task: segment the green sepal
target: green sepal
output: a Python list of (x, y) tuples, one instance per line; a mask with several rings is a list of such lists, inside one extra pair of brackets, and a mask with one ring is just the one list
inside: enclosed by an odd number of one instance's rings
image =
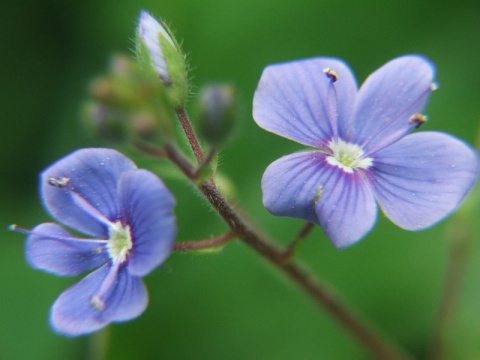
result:
[(163, 85), (165, 84), (161, 81), (159, 81), (159, 77), (154, 66), (148, 49), (144, 43), (137, 34), (136, 49), (136, 58), (138, 66), (145, 74), (146, 76), (151, 78), (153, 82), (154, 81), (159, 82)]
[(166, 65), (169, 78), (168, 82), (160, 79), (153, 64), (150, 53), (142, 40), (137, 36), (137, 44), (136, 51), (137, 61), (140, 67), (150, 76), (163, 84), (164, 88), (168, 95), (171, 106), (175, 108), (184, 107), (187, 99), (188, 91), (188, 75), (186, 59), (182, 52), (178, 43), (174, 38), (170, 30), (163, 24), (164, 27), (173, 40), (175, 47), (159, 32), (158, 38), (163, 57)]
[(187, 99), (188, 91), (187, 68), (185, 58), (178, 48), (173, 47), (167, 39), (160, 35), (159, 37), (160, 45), (164, 55), (167, 68), (171, 80), (171, 84), (169, 87), (172, 105), (178, 108), (184, 107)]

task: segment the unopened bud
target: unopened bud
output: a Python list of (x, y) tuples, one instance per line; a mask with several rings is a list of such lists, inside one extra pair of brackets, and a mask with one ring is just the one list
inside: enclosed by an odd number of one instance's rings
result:
[(153, 68), (156, 74), (169, 92), (170, 100), (177, 106), (183, 106), (185, 102), (188, 89), (187, 75), (185, 59), (180, 49), (179, 45), (158, 21), (145, 11), (142, 11), (140, 17), (138, 25), (138, 33), (137, 56), (140, 65), (144, 68)]
[(236, 101), (233, 87), (226, 85), (210, 85), (202, 90), (199, 97), (198, 113), (199, 131), (205, 140), (214, 145), (218, 145), (224, 142), (228, 137), (232, 131), (236, 116)]

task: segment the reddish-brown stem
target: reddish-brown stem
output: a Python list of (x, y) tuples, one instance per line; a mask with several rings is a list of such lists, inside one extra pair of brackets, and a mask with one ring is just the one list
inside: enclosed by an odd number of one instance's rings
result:
[(442, 360), (447, 358), (446, 339), (446, 334), (453, 320), (460, 288), (462, 277), (466, 263), (465, 262), (468, 253), (467, 245), (468, 239), (471, 237), (469, 224), (458, 216), (454, 222), (453, 227), (450, 231), (452, 237), (450, 255), (445, 278), (444, 288), (436, 325), (430, 348), (430, 359), (435, 360)]
[[(197, 168), (190, 163), (174, 146), (167, 145), (165, 151), (170, 160), (178, 166), (184, 173), (197, 187), (210, 204), (240, 240), (249, 246), (287, 276), (300, 288), (318, 305), (324, 309), (334, 318), (376, 358), (392, 360), (409, 359), (410, 357), (389, 340), (384, 337), (354, 311), (341, 301), (327, 285), (321, 283), (302, 266), (297, 261), (285, 261), (285, 252), (271, 243), (252, 228), (226, 200), (218, 190), (215, 183), (211, 178), (204, 182), (198, 184), (196, 174)], [(203, 159), (203, 155), (193, 132), (186, 129), (187, 138), (190, 134), (194, 138), (189, 140), (197, 160), (201, 164)], [(188, 118), (184, 111), (177, 111), (182, 121), (188, 123), (187, 129), (191, 129)], [(299, 235), (310, 232), (310, 225), (305, 228)]]
[(169, 158), (167, 153), (166, 150), (151, 146), (145, 143), (141, 142), (136, 142), (134, 145), (136, 148), (144, 153), (156, 158), (161, 159), (167, 159)]
[(351, 309), (341, 302), (327, 286), (323, 285), (296, 262), (285, 262), (284, 253), (258, 235), (237, 213), (227, 202), (219, 192), (212, 180), (199, 185), (199, 189), (218, 213), (242, 241), (259, 253), (285, 274), (310, 296), (316, 303), (325, 309), (338, 321), (373, 354), (380, 359), (408, 359), (407, 355), (380, 335)]
[(142, 152), (158, 159), (168, 159), (172, 161), (180, 170), (192, 180), (194, 180), (197, 178), (196, 173), (192, 168), (192, 166), (188, 160), (183, 156), (179, 152), (172, 143), (166, 143), (163, 149), (158, 148), (141, 142), (138, 142), (134, 144), (137, 149)]
[(199, 144), (196, 137), (187, 115), (184, 109), (182, 108), (176, 110), (176, 112), (188, 141), (194, 154), (198, 164), (201, 164), (203, 161), (203, 153)]
[[(450, 232), (450, 250), (443, 291), (440, 307), (437, 317), (437, 321), (430, 346), (430, 359), (435, 360), (442, 360), (448, 357), (446, 339), (449, 328), (454, 320), (455, 312), (459, 295), (462, 279), (465, 269), (467, 257), (469, 253), (469, 239), (473, 239), (472, 228), (472, 221), (471, 214), (460, 211), (454, 218)], [(480, 151), (480, 125), (477, 129), (477, 134), (475, 144), (477, 151)], [(464, 206), (470, 206), (465, 203)]]
[(179, 153), (177, 149), (173, 144), (167, 143), (165, 146), (165, 152), (168, 158), (191, 180), (196, 180), (195, 176), (195, 169), (187, 159)]
[(236, 234), (233, 232), (228, 232), (228, 233), (206, 240), (186, 242), (183, 242), (175, 244), (174, 249), (176, 251), (181, 251), (202, 250), (216, 248), (221, 246), (225, 244), (236, 237)]
[(303, 228), (302, 228), (288, 245), (286, 249), (285, 249), (283, 253), (285, 260), (289, 260), (292, 256), (298, 243), (302, 240), (310, 233), (314, 226), (314, 224), (309, 222), (307, 222)]
[(199, 178), (203, 170), (204, 170), (206, 166), (208, 166), (214, 157), (216, 153), (216, 150), (213, 148), (211, 148), (202, 162), (202, 164), (201, 162), (193, 175), (194, 178)]

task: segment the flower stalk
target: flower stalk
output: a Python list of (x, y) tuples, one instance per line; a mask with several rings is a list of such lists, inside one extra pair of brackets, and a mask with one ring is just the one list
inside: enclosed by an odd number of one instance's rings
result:
[[(213, 178), (209, 178), (205, 182), (198, 184), (195, 176), (197, 168), (172, 145), (167, 145), (165, 151), (169, 159), (194, 183), (205, 198), (229, 227), (235, 236), (255, 251), (291, 280), (319, 306), (326, 311), (340, 324), (367, 350), (378, 359), (407, 359), (411, 357), (390, 340), (386, 338), (352, 309), (342, 302), (332, 289), (314, 276), (296, 260), (285, 261), (285, 250), (280, 249), (253, 229), (253, 227), (244, 220), (222, 195), (218, 189)], [(184, 110), (178, 110), (177, 114), (197, 160), (200, 164), (204, 157), (194, 133), (191, 129), (190, 122)]]
[[(471, 240), (475, 238), (474, 230), (472, 226), (477, 213), (478, 201), (478, 191), (480, 190), (477, 186), (473, 191), (472, 195), (463, 205), (459, 212), (454, 217), (448, 234), (449, 256), (446, 268), (443, 289), (435, 326), (431, 340), (429, 358), (433, 360), (441, 360), (449, 358), (447, 338), (449, 331), (455, 320), (457, 313), (458, 302), (466, 269), (470, 254)], [(480, 150), (480, 127), (479, 125), (476, 143), (476, 151)]]
[(223, 197), (211, 179), (200, 186), (200, 190), (222, 218), (236, 233), (238, 238), (267, 260), (288, 277), (316, 303), (325, 310), (356, 338), (363, 346), (379, 359), (406, 359), (411, 358), (369, 325), (352, 309), (342, 302), (329, 287), (318, 280), (296, 261), (285, 262), (284, 252), (276, 247), (258, 234), (243, 220)]
[(233, 240), (236, 236), (235, 232), (231, 231), (227, 233), (210, 239), (205, 240), (195, 241), (177, 243), (173, 246), (175, 251), (186, 251), (207, 250), (211, 250), (222, 247), (231, 240)]
[(194, 155), (199, 165), (202, 163), (204, 158), (203, 153), (193, 129), (189, 120), (188, 116), (183, 108), (180, 108), (176, 110), (177, 115), (188, 141), (190, 145)]
[(307, 222), (304, 226), (296, 235), (288, 245), (286, 249), (284, 251), (284, 256), (286, 260), (290, 260), (293, 255), (294, 255), (295, 251), (296, 248), (300, 241), (301, 241), (307, 237), (308, 235), (312, 230), (314, 226), (314, 224), (309, 222)]
[(450, 253), (446, 270), (443, 292), (441, 296), (441, 301), (440, 308), (438, 313), (437, 322), (430, 346), (430, 359), (435, 360), (440, 360), (447, 359), (447, 333), (454, 320), (456, 313), (457, 304), (468, 255), (468, 241), (471, 237), (470, 225), (459, 219), (453, 223), (453, 229), (451, 229)]

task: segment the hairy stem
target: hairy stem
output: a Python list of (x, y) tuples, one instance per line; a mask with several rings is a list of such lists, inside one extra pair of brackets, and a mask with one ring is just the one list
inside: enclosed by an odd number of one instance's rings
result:
[(215, 156), (216, 152), (215, 148), (211, 148), (207, 154), (207, 155), (199, 165), (195, 172), (195, 174), (193, 175), (195, 178), (199, 178), (200, 177), (202, 172), (206, 167), (210, 165), (211, 162)]
[(219, 247), (225, 244), (236, 237), (235, 232), (231, 231), (227, 233), (216, 237), (211, 239), (198, 241), (193, 241), (177, 243), (173, 246), (175, 251), (184, 251), (201, 250), (210, 249), (214, 248)]
[(197, 161), (200, 165), (203, 161), (203, 153), (199, 144), (196, 137), (185, 110), (182, 108), (176, 110), (176, 112), (188, 141), (191, 147)]
[(321, 284), (316, 278), (307, 272), (305, 268), (293, 261), (285, 261), (284, 251), (278, 249), (260, 236), (239, 216), (218, 191), (213, 181), (209, 181), (199, 186), (200, 190), (222, 218), (236, 233), (238, 238), (248, 245), (291, 279), (299, 287), (309, 295), (311, 299), (327, 311), (340, 323), (366, 348), (379, 359), (405, 359), (409, 357), (379, 334), (358, 315), (343, 303), (339, 299), (325, 284)]
[(448, 358), (447, 349), (447, 333), (454, 319), (456, 307), (461, 285), (466, 263), (466, 258), (468, 254), (468, 239), (471, 238), (470, 227), (467, 221), (457, 216), (450, 231), (451, 236), (450, 253), (445, 278), (444, 287), (437, 319), (437, 322), (430, 347), (430, 359), (435, 360), (442, 360)]
[[(448, 263), (446, 271), (442, 296), (435, 327), (430, 346), (430, 359), (435, 360), (442, 360), (448, 358), (448, 348), (447, 339), (448, 331), (454, 320), (459, 295), (469, 253), (470, 241), (474, 236), (472, 226), (475, 212), (474, 207), (478, 198), (474, 192), (479, 190), (474, 188), (473, 192), (462, 206), (463, 208), (453, 217), (452, 227), (449, 232), (450, 248)], [(475, 144), (477, 151), (480, 151), (480, 125), (477, 129), (477, 134)]]
[[(384, 337), (354, 311), (341, 301), (327, 285), (322, 283), (297, 262), (290, 260), (286, 262), (285, 251), (277, 247), (253, 229), (226, 200), (218, 190), (212, 178), (200, 184), (196, 182), (196, 168), (173, 146), (168, 145), (165, 150), (168, 156), (198, 188), (202, 194), (239, 239), (255, 251), (288, 277), (318, 305), (324, 309), (336, 320), (376, 358), (392, 360), (409, 359), (410, 357), (392, 342)], [(184, 126), (182, 122), (189, 122), (185, 112), (178, 110), (178, 115), (197, 160), (201, 164), (204, 157), (193, 132), (190, 126)], [(305, 231), (301, 231), (300, 236), (311, 229), (308, 225)]]
[(310, 233), (314, 226), (314, 224), (309, 222), (308, 221), (305, 225), (294, 238), (289, 244), (285, 250), (284, 249), (283, 255), (285, 259), (290, 259), (293, 255), (295, 251), (296, 247), (302, 239), (303, 240)]

